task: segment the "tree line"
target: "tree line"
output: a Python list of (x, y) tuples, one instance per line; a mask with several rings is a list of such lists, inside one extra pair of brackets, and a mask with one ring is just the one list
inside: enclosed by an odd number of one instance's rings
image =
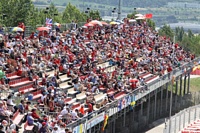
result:
[(166, 25), (164, 25), (161, 29), (160, 27), (159, 34), (165, 36), (166, 36), (166, 37), (171, 39), (171, 40), (176, 42), (174, 43), (177, 43), (185, 49), (185, 50), (190, 51), (196, 54), (196, 55), (200, 55), (200, 49), (199, 51), (200, 45), (200, 35), (198, 34), (193, 34), (191, 30), (189, 30), (186, 32), (185, 32), (183, 27), (178, 27), (174, 29), (176, 30), (172, 30), (170, 26)]
[(69, 23), (73, 21), (76, 22), (86, 22), (87, 18), (97, 19), (101, 19), (100, 15), (101, 14), (97, 11), (90, 10), (88, 13), (82, 12), (75, 6), (70, 3), (67, 4), (65, 9), (63, 12), (59, 12), (57, 7), (52, 3), (47, 7), (45, 8), (40, 8), (40, 9), (35, 7), (31, 0), (0, 0), (0, 25), (1, 25), (9, 27), (17, 26), (19, 22), (24, 22), (26, 25), (35, 27), (35, 26), (39, 24), (40, 25), (45, 24), (46, 17), (47, 18), (52, 18), (54, 22), (63, 23)]

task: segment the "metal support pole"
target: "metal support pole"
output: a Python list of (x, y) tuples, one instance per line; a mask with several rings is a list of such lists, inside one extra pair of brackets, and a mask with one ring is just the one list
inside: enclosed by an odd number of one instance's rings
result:
[(126, 108), (124, 108), (124, 118), (123, 123), (123, 127), (125, 127), (126, 121)]
[(149, 124), (149, 120), (150, 108), (150, 92), (148, 95), (148, 101), (147, 114), (147, 126)]
[(189, 109), (189, 112), (188, 123), (190, 123), (190, 121), (191, 109)]
[(179, 132), (182, 128), (181, 127), (181, 118), (182, 114), (179, 114)]
[(190, 85), (190, 73), (188, 73), (188, 80), (187, 84), (188, 82), (187, 87), (187, 95), (189, 93)]
[(157, 108), (157, 88), (155, 91), (155, 96), (154, 109), (154, 119), (155, 121), (156, 117), (157, 112), (156, 114)]
[(185, 127), (185, 114), (186, 110), (184, 110), (183, 123), (183, 127)]
[(175, 103), (174, 101), (175, 105), (174, 103), (175, 110), (176, 112), (177, 108), (177, 101), (178, 89), (178, 80), (176, 80), (176, 84), (175, 93)]
[(161, 86), (161, 97), (160, 110), (160, 116), (162, 116), (162, 110), (163, 98), (163, 86)]
[(167, 113), (168, 105), (168, 83), (166, 83), (166, 92), (167, 90), (166, 95), (166, 106), (165, 110)]
[(115, 131), (116, 119), (114, 117), (113, 126), (113, 133), (115, 133)]
[(180, 77), (180, 96), (182, 96), (182, 74)]
[(171, 122), (171, 117), (172, 111), (172, 107), (173, 93), (173, 82), (171, 82), (171, 88), (170, 101), (170, 105), (169, 118), (170, 119), (169, 122), (169, 133), (171, 133), (171, 125), (172, 127)]
[(141, 108), (140, 113), (142, 117), (143, 115), (143, 100), (141, 103)]
[(197, 106), (195, 109), (194, 117), (194, 121), (196, 121), (197, 111)]
[(176, 115), (175, 117), (175, 121), (174, 124), (175, 122), (174, 129), (174, 133), (176, 133), (176, 128), (177, 130), (176, 126), (176, 123), (177, 119), (176, 121), (177, 117)]
[(118, 18), (116, 19), (121, 20), (121, 12), (122, 4), (122, 0), (119, 0), (118, 9)]
[(185, 75), (184, 80), (184, 88), (183, 95), (185, 95), (186, 91), (186, 79), (187, 77)]

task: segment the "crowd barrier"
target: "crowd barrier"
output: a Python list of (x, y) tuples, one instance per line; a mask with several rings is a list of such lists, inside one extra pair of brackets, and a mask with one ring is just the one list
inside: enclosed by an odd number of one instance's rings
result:
[[(167, 83), (172, 81), (172, 78), (175, 78), (181, 75), (186, 75), (190, 74), (191, 71), (194, 66), (195, 65), (200, 62), (200, 57), (190, 61), (192, 62), (185, 63), (179, 67), (174, 69), (172, 72), (164, 75), (158, 79), (150, 83), (140, 87), (134, 90), (130, 93), (123, 97), (108, 104), (96, 111), (95, 111), (80, 119), (75, 122), (71, 123), (67, 125), (67, 128), (69, 128), (72, 130), (76, 130), (76, 128), (82, 128), (85, 130), (87, 130), (98, 124), (104, 120), (102, 114), (106, 115), (109, 117), (117, 113), (128, 106), (133, 105), (140, 99)], [(119, 106), (120, 104), (120, 108)]]
[[(195, 123), (193, 122), (200, 119), (200, 105), (196, 105), (196, 106), (191, 107), (183, 110), (176, 114), (170, 119), (165, 122), (165, 127), (163, 133), (177, 133), (184, 130), (185, 127), (189, 126), (189, 124)], [(169, 126), (169, 124), (171, 121), (171, 126)], [(192, 131), (190, 132), (192, 133)]]

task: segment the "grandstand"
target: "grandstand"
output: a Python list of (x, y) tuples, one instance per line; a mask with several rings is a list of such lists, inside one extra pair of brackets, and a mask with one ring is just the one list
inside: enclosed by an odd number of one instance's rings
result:
[[(140, 124), (147, 125), (151, 119), (154, 120), (158, 117), (157, 112), (162, 102), (157, 107), (157, 95), (161, 92), (169, 89), (162, 87), (171, 82), (175, 78), (182, 80), (182, 76), (185, 76), (184, 83), (183, 94), (189, 93), (189, 76), (195, 62), (199, 62), (192, 53), (184, 51), (182, 47), (161, 36), (144, 22), (146, 21), (129, 23), (126, 19), (124, 23), (111, 25), (105, 23), (100, 25), (100, 21), (91, 27), (82, 27), (78, 28), (61, 32), (52, 30), (46, 37), (33, 34), (29, 37), (24, 38), (19, 34), (11, 40), (16, 43), (12, 43), (7, 39), (7, 45), (2, 48), (0, 60), (1, 65), (0, 70), (2, 96), (0, 106), (5, 112), (9, 112), (9, 114), (4, 113), (0, 115), (1, 122), (9, 116), (17, 127), (23, 125), (23, 131), (28, 132), (35, 130), (42, 129), (47, 123), (49, 130), (53, 131), (55, 127), (63, 131), (68, 128), (73, 131), (78, 130), (83, 130), (87, 132), (98, 132), (102, 130), (115, 133), (115, 121), (123, 116), (122, 123), (124, 128), (128, 123), (126, 117), (126, 113), (134, 110), (140, 107), (143, 109), (143, 101), (147, 101), (147, 105), (151, 103), (150, 98), (155, 96), (154, 104), (154, 109), (150, 109), (150, 104), (147, 112), (144, 117), (142, 112), (138, 115), (134, 115), (139, 122), (135, 119), (134, 124)], [(38, 126), (28, 123), (32, 117), (37, 120)], [(166, 113), (169, 108), (168, 103), (166, 99)], [(114, 124), (105, 128), (108, 122)], [(186, 78), (188, 78), (188, 85), (186, 89)], [(10, 105), (10, 108), (3, 108)], [(177, 100), (174, 104), (178, 105)], [(27, 120), (24, 119), (26, 115)]]

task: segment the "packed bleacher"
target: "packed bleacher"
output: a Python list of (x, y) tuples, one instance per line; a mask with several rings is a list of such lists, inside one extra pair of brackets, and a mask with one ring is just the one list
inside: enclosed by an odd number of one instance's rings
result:
[(200, 120), (196, 120), (198, 121), (195, 121), (191, 124), (190, 124), (181, 131), (181, 133), (199, 133), (200, 131)]
[(129, 22), (126, 18), (123, 23), (111, 25), (102, 22), (102, 26), (98, 23), (92, 23), (92, 25), (69, 29), (65, 31), (55, 30), (48, 30), (46, 34), (34, 33), (29, 37), (23, 38), (23, 33), (18, 33), (14, 36), (10, 34), (5, 34), (0, 37), (0, 78), (1, 82), (0, 87), (1, 94), (0, 109), (0, 131), (4, 132), (8, 131), (18, 132), (21, 128), (25, 131), (33, 131), (41, 133), (47, 131), (55, 133), (68, 133), (73, 132), (66, 128), (66, 125), (79, 119), (115, 100), (119, 99), (140, 86), (144, 86), (156, 80), (163, 75), (170, 72), (175, 68), (186, 62), (193, 60), (195, 56), (178, 45), (174, 43), (168, 38), (159, 36), (158, 32), (149, 27), (145, 20), (135, 22)]

